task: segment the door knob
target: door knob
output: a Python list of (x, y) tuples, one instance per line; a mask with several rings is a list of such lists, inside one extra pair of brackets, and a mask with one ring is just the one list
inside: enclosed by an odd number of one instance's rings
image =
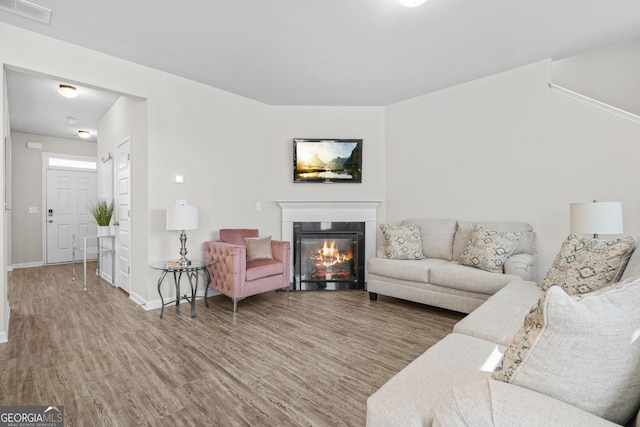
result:
[(119, 226), (119, 222), (118, 221), (114, 221), (113, 224), (115, 226)]

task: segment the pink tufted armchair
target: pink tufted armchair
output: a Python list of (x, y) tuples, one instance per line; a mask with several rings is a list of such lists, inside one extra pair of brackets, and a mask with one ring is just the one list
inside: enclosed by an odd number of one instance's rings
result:
[[(271, 240), (269, 249), (269, 239), (258, 239), (259, 234), (257, 229), (220, 229), (220, 241), (210, 241), (204, 243), (204, 262), (216, 261), (208, 268), (211, 278), (211, 282), (205, 293), (205, 301), (209, 289), (215, 290), (233, 299), (233, 312), (236, 313), (238, 301), (246, 297), (278, 289), (289, 289), (290, 281), (290, 242)], [(249, 246), (245, 246), (245, 239), (251, 239), (246, 241)], [(247, 260), (248, 250), (250, 256)]]

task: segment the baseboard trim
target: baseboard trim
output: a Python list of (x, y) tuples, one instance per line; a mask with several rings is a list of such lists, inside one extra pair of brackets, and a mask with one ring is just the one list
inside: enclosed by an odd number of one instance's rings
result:
[(6, 307), (5, 326), (5, 330), (1, 331), (0, 332), (0, 344), (9, 342), (8, 341), (9, 330), (10, 312), (10, 307), (8, 303), (7, 303)]
[(137, 306), (140, 307), (144, 308), (146, 311), (147, 302), (139, 295), (133, 292), (129, 292), (129, 298), (136, 303)]
[[(146, 311), (161, 309), (162, 307), (162, 300), (158, 297), (159, 298), (149, 301), (147, 301), (144, 307)], [(196, 298), (204, 298), (205, 293), (204, 289), (200, 291), (196, 292)], [(165, 297), (165, 302), (173, 300), (176, 297), (172, 295)], [(207, 296), (213, 296), (215, 291), (210, 290)], [(187, 302), (182, 303), (181, 301), (181, 305), (186, 303)], [(169, 307), (169, 305), (166, 306)]]
[(17, 264), (14, 264), (10, 267), (13, 269), (20, 269), (27, 268), (40, 267), (44, 266), (44, 263), (40, 261), (40, 262), (21, 263)]

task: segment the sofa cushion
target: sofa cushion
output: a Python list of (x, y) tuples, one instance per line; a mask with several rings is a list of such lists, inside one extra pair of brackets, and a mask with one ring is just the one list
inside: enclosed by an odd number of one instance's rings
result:
[(499, 300), (511, 304), (531, 307), (537, 303), (539, 299), (544, 295), (544, 291), (533, 281), (519, 280), (514, 280), (490, 297), (489, 300)]
[(476, 224), (469, 241), (462, 253), (459, 260), (460, 264), (481, 269), (487, 271), (497, 273), (503, 273), (504, 265), (505, 261), (514, 251), (522, 234), (521, 232), (501, 232), (487, 229), (480, 225)]
[(271, 240), (271, 236), (266, 237), (259, 237), (245, 238), (244, 241), (246, 249), (246, 257), (247, 261), (250, 261), (262, 259), (273, 259)]
[(459, 334), (449, 334), (413, 361), (390, 379), (384, 385), (367, 399), (366, 427), (389, 426), (430, 426), (435, 409), (442, 401), (450, 396), (450, 390), (457, 385), (480, 380), (489, 377), (491, 373), (479, 368), (496, 350), (503, 351), (504, 347), (497, 347), (496, 344)]
[(454, 332), (472, 336), (506, 346), (512, 342), (515, 335), (521, 327), (525, 316), (544, 293), (534, 282), (517, 280), (510, 283), (491, 297), (479, 307), (457, 323), (454, 327)]
[(220, 241), (231, 244), (237, 245), (244, 246), (244, 239), (252, 237), (258, 237), (259, 233), (258, 229), (220, 229)]
[(615, 427), (615, 424), (563, 402), (546, 395), (520, 387), (488, 379), (453, 387), (451, 398), (446, 400), (436, 409), (434, 418), (433, 427), (503, 426), (512, 426), (543, 427), (553, 426), (574, 427)]
[(504, 357), (494, 373), (494, 378), (546, 394), (616, 423), (624, 424), (634, 415), (640, 403), (640, 318), (637, 314), (640, 303), (640, 278), (634, 278), (574, 299), (558, 286), (552, 286), (526, 316), (522, 327), (505, 353)]
[(591, 292), (619, 280), (632, 253), (636, 242), (635, 237), (630, 236), (609, 241), (592, 238), (586, 238), (571, 234), (562, 244), (559, 252), (541, 284), (542, 289), (546, 290), (555, 285), (562, 287), (569, 295), (576, 295)]
[(368, 273), (388, 277), (399, 280), (403, 280), (424, 283), (430, 283), (430, 268), (447, 263), (448, 261), (437, 259), (428, 258), (420, 260), (398, 260), (383, 258), (370, 258), (367, 263), (367, 269)]
[(259, 259), (261, 260), (247, 261), (246, 266), (246, 280), (247, 282), (271, 276), (283, 274), (284, 270), (284, 265), (281, 261), (270, 259)]
[(488, 229), (499, 231), (523, 232), (523, 234), (513, 254), (525, 253), (532, 254), (536, 254), (535, 234), (532, 227), (529, 223), (521, 221), (477, 221), (473, 222), (460, 220), (457, 224), (457, 227), (454, 239), (453, 253), (452, 260), (459, 260), (462, 252), (471, 238), (475, 224), (479, 224)]
[(410, 224), (416, 224), (420, 227), (422, 240), (423, 254), (428, 258), (435, 258), (447, 260), (452, 260), (453, 252), (453, 245), (454, 237), (457, 225), (457, 220), (453, 219), (406, 219), (402, 221), (401, 225)]
[(492, 273), (479, 269), (461, 265), (455, 261), (451, 261), (441, 265), (430, 268), (430, 282), (435, 285), (490, 295), (492, 295), (510, 282), (520, 278), (516, 276)]
[(422, 249), (422, 243), (420, 230), (417, 224), (408, 224), (399, 226), (391, 224), (381, 224), (380, 228), (383, 234), (385, 242), (384, 248), (386, 257), (392, 259), (416, 260), (425, 258)]

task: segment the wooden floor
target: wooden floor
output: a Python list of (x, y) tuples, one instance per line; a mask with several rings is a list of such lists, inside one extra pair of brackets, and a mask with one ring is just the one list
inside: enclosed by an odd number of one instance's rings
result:
[(186, 303), (179, 317), (170, 306), (161, 320), (158, 310), (146, 312), (133, 303), (124, 292), (91, 275), (88, 281), (88, 291), (83, 293), (81, 279), (73, 283), (69, 264), (17, 270), (9, 273), (10, 330), (8, 343), (0, 345), (0, 405), (64, 405), (66, 426), (361, 426), (365, 425), (366, 399), (392, 376), (448, 333), (462, 314), (380, 296), (377, 302), (370, 302), (365, 291), (325, 291), (291, 292), (273, 292), (240, 301), (237, 315), (233, 316), (231, 300), (223, 296), (210, 297), (208, 308), (198, 299), (196, 318), (191, 318)]

